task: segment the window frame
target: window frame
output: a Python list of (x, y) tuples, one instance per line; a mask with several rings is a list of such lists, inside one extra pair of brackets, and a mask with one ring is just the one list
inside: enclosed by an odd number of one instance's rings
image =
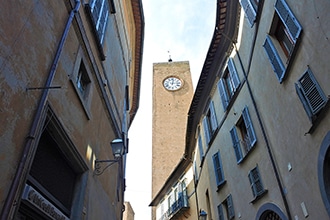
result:
[(217, 151), (216, 153), (212, 155), (212, 159), (214, 168), (214, 173), (216, 178), (216, 182), (218, 190), (226, 182), (225, 179), (222, 163), (220, 155), (220, 151)]
[(254, 202), (263, 196), (267, 191), (264, 187), (264, 186), (259, 169), (258, 166), (258, 165), (248, 172), (248, 176), (253, 197), (252, 203)]
[[(225, 112), (241, 84), (240, 81), (239, 77), (233, 58), (229, 58), (227, 64), (227, 66), (224, 71), (221, 78), (220, 79), (217, 84), (219, 93), (224, 110)], [(227, 83), (228, 81), (230, 82), (230, 86), (229, 87)]]
[(280, 83), (282, 83), (293, 58), (296, 50), (298, 46), (299, 39), (302, 31), (302, 27), (288, 5), (285, 0), (276, 0), (274, 7), (275, 11), (274, 16), (269, 33), (266, 37), (265, 41), (263, 45), (265, 51), (271, 64), (274, 71)]
[(225, 220), (223, 210), (223, 206), (221, 202), (217, 207), (218, 214), (219, 218), (219, 220)]
[[(240, 164), (243, 160), (251, 151), (254, 147), (257, 141), (257, 139), (255, 131), (247, 106), (245, 106), (242, 112), (242, 114), (240, 118), (236, 124), (234, 125), (230, 131), (232, 141), (237, 163)], [(242, 135), (242, 133), (246, 134), (248, 139), (248, 146), (246, 143), (246, 136)], [(246, 131), (242, 132), (242, 126), (244, 126)], [(240, 135), (239, 133), (240, 130)], [(243, 151), (244, 148), (244, 153)]]
[(257, 18), (258, 8), (259, 1), (255, 2), (255, 0), (239, 0), (240, 4), (244, 11), (245, 17), (247, 18), (251, 28), (254, 24), (255, 23)]
[[(232, 196), (233, 195), (229, 194), (224, 201), (217, 206), (218, 216), (219, 216), (219, 220), (224, 220), (226, 219), (231, 220), (235, 218), (235, 212), (233, 203)], [(225, 216), (226, 214), (226, 218)]]
[(205, 139), (206, 137), (206, 141), (207, 147), (210, 142), (218, 127), (217, 116), (216, 118), (216, 113), (213, 100), (211, 100), (209, 104), (209, 106), (205, 116), (204, 117), (202, 122), (204, 131)]

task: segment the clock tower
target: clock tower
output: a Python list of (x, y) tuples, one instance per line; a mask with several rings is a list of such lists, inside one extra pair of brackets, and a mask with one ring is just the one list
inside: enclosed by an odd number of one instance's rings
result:
[(152, 197), (154, 198), (174, 169), (178, 164), (184, 153), (185, 147), (185, 142), (187, 118), (187, 114), (190, 106), (194, 91), (192, 82), (189, 63), (187, 60), (182, 62), (153, 63), (153, 93), (152, 132)]

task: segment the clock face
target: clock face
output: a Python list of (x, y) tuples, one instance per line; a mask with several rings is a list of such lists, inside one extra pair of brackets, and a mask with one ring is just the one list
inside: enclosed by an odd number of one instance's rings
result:
[(163, 83), (164, 87), (168, 90), (173, 91), (180, 89), (182, 85), (182, 81), (178, 78), (174, 77), (169, 77), (165, 79)]

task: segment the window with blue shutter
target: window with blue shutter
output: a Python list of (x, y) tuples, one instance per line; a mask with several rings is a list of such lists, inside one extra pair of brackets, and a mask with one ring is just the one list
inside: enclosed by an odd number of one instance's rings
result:
[(230, 101), (239, 87), (240, 85), (240, 80), (234, 62), (232, 58), (229, 58), (227, 66), (223, 74), (223, 77), (219, 80), (218, 84), (218, 88), (220, 96), (224, 110), (226, 110)]
[(206, 115), (203, 119), (203, 126), (205, 138), (207, 146), (208, 146), (209, 143), (211, 138), (210, 132), (210, 128), (209, 121)]
[(274, 38), (267, 37), (263, 46), (267, 54), (274, 71), (280, 83), (283, 81), (286, 71), (286, 70), (290, 64), (297, 46), (298, 40), (302, 31), (302, 27), (299, 22), (296, 18), (287, 4), (285, 0), (276, 0), (274, 7), (276, 12), (270, 30), (270, 35)]
[(232, 196), (231, 194), (227, 197), (226, 201), (227, 205), (227, 209), (228, 217), (229, 220), (234, 219), (235, 215), (235, 213), (233, 203)]
[(263, 46), (269, 59), (275, 73), (280, 83), (281, 83), (284, 77), (286, 67), (285, 69), (285, 67), (273, 44), (273, 43), (269, 36), (267, 36), (265, 42)]
[(226, 91), (224, 79), (222, 78), (221, 78), (218, 83), (218, 88), (220, 96), (224, 110), (226, 110), (229, 103), (229, 99), (230, 100)]
[(223, 210), (223, 205), (221, 204), (220, 203), (217, 207), (218, 214), (219, 218), (219, 220), (225, 220)]
[(194, 173), (194, 177), (195, 183), (196, 185), (199, 179), (199, 174), (197, 168), (196, 162), (194, 159), (193, 165)]
[(202, 139), (200, 133), (198, 135), (198, 147), (200, 155), (200, 161), (202, 162), (204, 157), (204, 153)]
[(231, 136), (233, 144), (233, 146), (235, 154), (237, 161), (237, 163), (240, 163), (242, 161), (243, 157), (240, 144), (240, 141), (237, 133), (236, 126), (234, 126), (230, 131)]
[(214, 106), (214, 102), (212, 101), (211, 100), (209, 109), (210, 113), (210, 123), (212, 131), (213, 134), (214, 132), (217, 128), (218, 125), (217, 122), (216, 114)]
[(299, 36), (301, 32), (302, 28), (300, 24), (293, 14), (286, 2), (285, 0), (277, 0), (275, 4), (275, 9), (278, 15), (282, 21), (288, 31), (290, 35), (292, 40), (296, 43)]
[(237, 159), (237, 163), (241, 163), (244, 158), (251, 150), (255, 144), (257, 140), (256, 136), (250, 116), (249, 112), (247, 107), (245, 107), (242, 112), (242, 116), (240, 118), (238, 122), (230, 131), (236, 158)]
[(249, 22), (251, 27), (252, 27), (256, 20), (257, 12), (257, 8), (258, 0), (257, 2), (254, 0), (240, 0), (241, 7), (242, 7), (245, 13), (245, 15)]
[(251, 187), (252, 193), (253, 193), (253, 197), (256, 198), (260, 196), (265, 192), (259, 171), (258, 166), (257, 166), (251, 170), (248, 175)]
[(98, 41), (100, 45), (103, 45), (104, 40), (104, 36), (107, 24), (109, 14), (109, 10), (108, 1), (106, 0), (93, 0), (88, 4), (87, 4), (96, 35)]
[(237, 92), (236, 91), (240, 84), (240, 81), (238, 75), (237, 70), (235, 66), (234, 62), (232, 58), (229, 58), (228, 63), (228, 67), (230, 76), (230, 80), (233, 88), (233, 92)]
[(249, 150), (253, 147), (256, 142), (256, 137), (252, 123), (247, 107), (246, 106), (243, 110), (242, 114), (244, 122), (247, 132), (248, 137), (247, 139), (249, 140), (245, 140)]
[(309, 67), (299, 80), (295, 83), (296, 91), (302, 103), (307, 114), (312, 122), (315, 120), (317, 115), (326, 104), (328, 99), (327, 98), (316, 79), (315, 78), (310, 68)]
[(216, 115), (214, 104), (214, 103), (212, 100), (209, 105), (209, 108), (203, 120), (203, 126), (206, 139), (207, 143), (209, 143), (217, 128), (218, 127)]
[(215, 174), (217, 186), (219, 187), (220, 185), (224, 183), (224, 176), (222, 166), (220, 155), (220, 152), (219, 151), (212, 156), (214, 167)]

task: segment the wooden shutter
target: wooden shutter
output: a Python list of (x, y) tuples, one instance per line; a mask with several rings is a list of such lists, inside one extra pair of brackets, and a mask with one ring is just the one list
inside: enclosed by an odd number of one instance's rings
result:
[(240, 84), (240, 82), (236, 68), (234, 62), (232, 58), (229, 58), (228, 63), (228, 67), (230, 76), (233, 83), (234, 88), (234, 92), (236, 91)]
[(220, 158), (220, 153), (218, 152), (216, 153), (212, 156), (214, 167), (214, 168), (216, 179), (217, 186), (219, 186), (224, 180), (223, 172), (222, 170), (222, 166)]
[(209, 124), (207, 116), (205, 116), (203, 120), (203, 124), (204, 132), (206, 140), (207, 145), (210, 141), (210, 135)]
[(212, 131), (212, 133), (216, 130), (218, 125), (217, 122), (216, 114), (214, 106), (214, 102), (212, 100), (210, 103), (210, 119)]
[(241, 150), (240, 141), (238, 137), (237, 131), (235, 125), (230, 131), (231, 136), (232, 140), (235, 153), (237, 161), (237, 163), (242, 162), (240, 161), (244, 158), (243, 157)]
[(219, 204), (217, 208), (219, 217), (219, 220), (225, 220), (223, 210), (222, 204)]
[(253, 192), (253, 196), (256, 197), (260, 195), (264, 192), (263, 183), (262, 185), (260, 174), (258, 168), (259, 167), (256, 167), (250, 171), (249, 174), (249, 178), (251, 186), (252, 192)]
[(311, 70), (308, 68), (304, 75), (298, 80), (298, 84), (299, 90), (302, 92), (297, 94), (301, 96), (300, 97), (300, 98), (305, 106), (305, 109), (308, 108), (308, 112), (307, 112), (310, 116), (314, 116), (315, 115), (325, 106), (327, 102), (327, 98), (323, 91), (316, 80)]
[(243, 116), (244, 123), (246, 127), (249, 139), (249, 143), (250, 142), (248, 146), (248, 150), (250, 150), (252, 146), (256, 143), (256, 137), (255, 133), (250, 116), (247, 107), (245, 107), (242, 114)]
[(288, 31), (293, 41), (296, 43), (297, 40), (301, 32), (302, 28), (300, 24), (294, 15), (285, 1), (286, 0), (277, 0), (275, 4), (275, 9), (280, 18)]
[(195, 183), (196, 185), (199, 179), (199, 176), (197, 168), (196, 162), (194, 159), (193, 165), (194, 173), (194, 177)]
[(200, 160), (202, 161), (204, 157), (204, 154), (202, 140), (200, 133), (198, 136), (198, 145), (200, 156)]
[(281, 83), (284, 77), (285, 71), (285, 67), (276, 50), (269, 36), (267, 36), (265, 42), (263, 46), (266, 52), (271, 64), (276, 75), (280, 83)]
[(245, 15), (247, 18), (251, 26), (252, 27), (256, 19), (257, 12), (254, 8), (253, 5), (252, 5), (250, 0), (240, 0), (241, 7), (242, 7), (245, 13)]
[(228, 216), (230, 220), (234, 218), (235, 214), (234, 209), (232, 198), (232, 197), (231, 193), (227, 198), (226, 200), (228, 209)]
[(225, 83), (223, 78), (221, 78), (218, 83), (218, 87), (220, 96), (224, 110), (226, 110), (229, 103), (229, 98), (227, 92), (225, 88)]

